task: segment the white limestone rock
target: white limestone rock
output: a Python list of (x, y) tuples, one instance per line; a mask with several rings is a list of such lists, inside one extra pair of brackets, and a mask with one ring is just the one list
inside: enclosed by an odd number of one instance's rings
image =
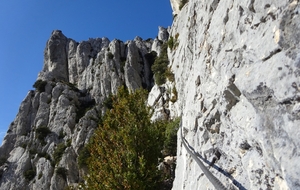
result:
[(166, 42), (168, 40), (169, 36), (169, 34), (168, 29), (160, 26), (158, 27), (159, 29), (158, 36), (158, 40), (160, 40), (164, 42)]
[[(6, 160), (8, 164), (4, 171), (2, 175), (2, 178), (4, 178), (3, 183), (3, 187), (7, 187), (9, 189), (29, 189), (26, 184), (27, 183), (23, 176), (26, 171), (33, 168), (32, 167), (30, 160), (29, 154), (25, 149), (21, 147), (16, 147), (18, 148), (14, 148), (10, 153), (10, 157)], [(11, 176), (15, 176), (12, 179)]]
[[(249, 1), (245, 2), (228, 0), (224, 1), (202, 1), (190, 0), (188, 4), (181, 10), (175, 18), (171, 29), (170, 36), (178, 36), (179, 45), (173, 50), (169, 50), (169, 57), (175, 76), (175, 81), (178, 92), (178, 112), (181, 116), (186, 139), (200, 155), (206, 156), (209, 162), (216, 156), (215, 164), (232, 175), (245, 189), (299, 189), (299, 156), (296, 151), (300, 144), (299, 137), (299, 116), (297, 107), (299, 103), (299, 38), (299, 1)], [(203, 174), (198, 166), (187, 153), (181, 144), (182, 139), (178, 138), (178, 143), (176, 177), (172, 189), (213, 189), (212, 185)], [(231, 180), (214, 169), (209, 170), (229, 189), (236, 188)]]
[(153, 108), (153, 114), (151, 119), (153, 120), (168, 119), (174, 119), (180, 115), (180, 112), (178, 112), (177, 95), (178, 94), (174, 94), (174, 90), (177, 92), (174, 82), (171, 82), (167, 80), (168, 81), (164, 84), (160, 86), (156, 85), (152, 88), (148, 96), (148, 98), (147, 105)]
[(157, 56), (159, 56), (161, 52), (161, 47), (163, 43), (162, 41), (161, 41), (157, 38), (155, 38), (152, 45), (151, 50), (157, 52)]
[(181, 3), (181, 0), (170, 0), (171, 6), (173, 11), (173, 15), (176, 15), (180, 12), (179, 7)]
[(42, 72), (40, 73), (39, 78), (45, 80), (54, 80), (52, 79), (68, 81), (68, 67), (66, 49), (66, 45), (68, 41), (68, 40), (62, 33), (62, 31), (58, 30), (54, 30), (50, 38), (47, 42), (46, 47), (44, 53), (44, 67)]
[(44, 189), (49, 189), (50, 185), (51, 187), (51, 181), (48, 179), (51, 179), (53, 175), (54, 170), (52, 166), (50, 161), (43, 157), (41, 159), (40, 157), (36, 165), (36, 173), (37, 177), (35, 181), (35, 183), (31, 183), (30, 185), (30, 189), (42, 189), (44, 186)]
[[(106, 38), (90, 39), (79, 43), (64, 36), (61, 31), (56, 30), (52, 32), (45, 49), (44, 67), (38, 76), (38, 80), (45, 82), (45, 89), (36, 89), (29, 92), (21, 105), (15, 120), (11, 124), (0, 149), (1, 158), (8, 160), (0, 168), (0, 189), (53, 189), (57, 190), (64, 189), (69, 185), (76, 186), (82, 181), (87, 169), (78, 167), (77, 158), (79, 153), (88, 142), (98, 124), (100, 118), (106, 109), (102, 104), (110, 94), (115, 94), (121, 85), (126, 85), (130, 91), (143, 87), (149, 90), (154, 86), (150, 64), (144, 56), (152, 51), (153, 39), (144, 40), (139, 37), (125, 43), (119, 40), (110, 41)], [(35, 176), (29, 181), (25, 179), (23, 173), (29, 169), (35, 170)], [(54, 155), (60, 145), (65, 145), (61, 158), (55, 161)], [(58, 168), (65, 168), (67, 172), (65, 177), (56, 172)], [(164, 31), (160, 37), (165, 38)]]

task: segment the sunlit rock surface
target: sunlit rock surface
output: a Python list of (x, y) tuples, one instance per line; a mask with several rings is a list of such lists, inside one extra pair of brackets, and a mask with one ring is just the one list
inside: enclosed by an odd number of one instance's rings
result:
[[(210, 1), (190, 0), (176, 16), (171, 29), (170, 36), (177, 37), (178, 44), (173, 51), (169, 49), (169, 58), (172, 70), (175, 74), (175, 82), (178, 93), (177, 109), (172, 111), (182, 116), (183, 129), (184, 135), (190, 144), (202, 156), (227, 172), (246, 189), (300, 189), (300, 180), (299, 176), (300, 118), (299, 106), (300, 102), (300, 55), (299, 51), (300, 21), (299, 13), (300, 7), (298, 1), (276, 0), (249, 1), (215, 0)], [(212, 185), (203, 174), (199, 167), (183, 147), (179, 136), (178, 143), (176, 177), (173, 186), (173, 190), (190, 189), (213, 189)], [(210, 171), (229, 189), (236, 189), (231, 180), (210, 166)], [(156, 95), (158, 90), (153, 89)]]
[[(69, 186), (76, 186), (83, 181), (83, 177), (86, 173), (86, 168), (80, 168), (78, 164), (78, 155), (93, 133), (98, 124), (99, 119), (106, 109), (103, 103), (110, 94), (115, 94), (119, 86), (124, 85), (131, 91), (140, 88), (151, 89), (154, 84), (153, 75), (150, 64), (145, 57), (148, 52), (159, 50), (162, 43), (157, 43), (154, 47), (152, 39), (144, 40), (137, 36), (134, 40), (124, 42), (117, 40), (110, 41), (106, 38), (90, 39), (79, 43), (63, 35), (62, 31), (54, 30), (47, 42), (44, 54), (44, 67), (37, 77), (41, 85), (35, 90), (30, 90), (22, 103), (15, 119), (11, 124), (0, 148), (0, 159), (6, 161), (0, 165), (0, 189), (41, 189), (62, 190)], [(159, 27), (159, 40), (168, 40), (167, 28)], [(59, 149), (62, 155), (57, 160), (55, 156)]]

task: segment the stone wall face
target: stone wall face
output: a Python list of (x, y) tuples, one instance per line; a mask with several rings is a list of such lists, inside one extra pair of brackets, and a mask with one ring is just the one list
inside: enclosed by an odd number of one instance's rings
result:
[[(177, 47), (173, 50), (169, 50), (169, 60), (175, 75), (176, 88), (178, 92), (178, 101), (171, 112), (182, 115), (183, 130), (186, 139), (195, 150), (210, 162), (214, 161), (215, 165), (226, 171), (246, 189), (300, 189), (299, 173), (300, 165), (299, 159), (300, 131), (300, 91), (300, 74), (299, 15), (300, 6), (298, 1), (278, 0), (249, 1), (215, 0), (210, 1), (190, 0), (175, 18), (169, 35), (177, 38)], [(187, 153), (182, 144), (179, 136), (178, 141), (176, 177), (172, 189), (212, 189), (212, 185), (203, 174), (198, 166)], [(229, 189), (236, 188), (231, 180), (210, 166), (210, 170)]]

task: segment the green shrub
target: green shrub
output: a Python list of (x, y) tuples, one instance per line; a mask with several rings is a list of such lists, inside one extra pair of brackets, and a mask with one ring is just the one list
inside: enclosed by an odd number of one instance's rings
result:
[(51, 131), (48, 127), (44, 126), (41, 126), (37, 128), (36, 131), (36, 138), (37, 138), (42, 141), (43, 141), (46, 136), (51, 133)]
[(55, 150), (55, 152), (54, 150), (52, 157), (53, 155), (54, 162), (55, 164), (59, 163), (59, 162), (61, 159), (64, 152), (67, 147), (65, 144), (66, 143), (61, 142), (63, 143), (58, 144)]
[(173, 39), (173, 37), (170, 37), (170, 41), (169, 39), (168, 43), (164, 43), (162, 46), (160, 56), (155, 59), (154, 63), (151, 68), (154, 74), (154, 76), (156, 84), (161, 85), (165, 83), (167, 79), (172, 82), (176, 81), (175, 80), (174, 75), (171, 70), (168, 66), (169, 62), (167, 54), (167, 48), (169, 45), (170, 49), (172, 49), (174, 44)]
[(112, 109), (113, 97), (113, 95), (111, 94), (104, 100), (103, 105), (108, 109)]
[(168, 47), (171, 49), (169, 50), (174, 50), (179, 44), (178, 40), (179, 34), (180, 33), (176, 33), (175, 38), (172, 36), (170, 36), (168, 42)]
[(56, 170), (56, 174), (59, 175), (65, 180), (67, 179), (67, 174), (68, 170), (63, 167), (58, 167)]
[(78, 159), (78, 163), (79, 167), (82, 167), (80, 168), (87, 166), (87, 160), (90, 156), (90, 153), (87, 146), (83, 147), (81, 151), (79, 153)]
[(72, 142), (72, 141), (71, 137), (70, 139), (67, 139), (66, 143), (66, 147), (70, 147)]
[(39, 158), (40, 157), (43, 157), (50, 161), (51, 161), (51, 159), (50, 155), (46, 152), (40, 152), (42, 153), (38, 153)]
[(173, 86), (172, 93), (173, 95), (170, 101), (174, 103), (178, 100), (177, 99), (178, 94), (177, 90), (175, 86)]
[(47, 85), (47, 81), (44, 81), (40, 79), (36, 81), (33, 85), (34, 89), (35, 88), (40, 92), (44, 92), (45, 90), (45, 86)]
[(87, 101), (80, 101), (80, 105), (78, 107), (77, 105), (76, 116), (76, 121), (77, 123), (80, 119), (81, 118), (85, 115), (85, 113), (94, 107), (96, 103), (94, 99)]
[(165, 136), (164, 149), (165, 154), (170, 155), (176, 155), (177, 147), (177, 132), (179, 128), (180, 118), (177, 118), (170, 122), (166, 122), (165, 124), (166, 126)]
[(87, 161), (89, 173), (89, 177), (86, 178), (87, 182), (87, 189), (157, 189), (160, 182), (162, 180), (157, 169), (157, 161), (160, 156), (160, 152), (163, 147), (163, 142), (164, 138), (163, 133), (164, 129), (160, 128), (152, 123), (150, 119), (150, 110), (146, 107), (145, 103), (148, 93), (144, 90), (138, 90), (131, 94), (123, 87), (118, 90), (117, 95), (112, 97), (112, 109), (105, 114), (103, 124), (96, 129), (92, 138), (88, 146), (88, 151), (90, 152), (90, 156)]
[(114, 55), (110, 52), (108, 52), (107, 55), (109, 59), (113, 59), (114, 57)]
[(169, 40), (168, 41), (168, 47), (172, 50), (173, 50), (174, 44), (174, 40), (173, 36), (170, 36)]
[(62, 139), (66, 136), (65, 135), (63, 131), (63, 130), (62, 128), (59, 132), (58, 139)]
[(170, 67), (168, 67), (165, 73), (166, 78), (170, 81), (173, 82), (175, 81), (175, 77), (173, 72), (172, 72)]
[(166, 81), (166, 76), (165, 74), (167, 70), (169, 62), (167, 54), (167, 47), (168, 47), (167, 43), (164, 43), (161, 48), (161, 52), (159, 56), (155, 59), (154, 63), (151, 68), (154, 74), (155, 81), (157, 85), (161, 85), (165, 83)]
[(35, 148), (31, 148), (29, 151), (30, 154), (33, 155), (37, 154), (37, 149)]
[(36, 171), (33, 169), (28, 169), (30, 170), (26, 170), (23, 174), (23, 175), (27, 181), (32, 181), (30, 180), (34, 179), (35, 175), (36, 175)]
[(23, 143), (19, 146), (21, 147), (25, 149), (26, 149), (27, 145), (26, 143)]

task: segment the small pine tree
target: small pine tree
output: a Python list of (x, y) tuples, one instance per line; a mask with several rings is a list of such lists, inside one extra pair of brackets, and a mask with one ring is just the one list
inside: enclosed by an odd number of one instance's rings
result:
[(101, 190), (112, 189), (137, 189), (141, 190), (146, 189), (156, 189), (161, 182), (161, 178), (157, 168), (158, 160), (164, 139), (164, 128), (159, 125), (152, 124), (150, 120), (150, 110), (145, 106), (146, 96), (146, 91), (142, 90), (138, 90), (131, 94), (121, 86), (117, 95), (112, 97), (112, 108), (106, 112), (102, 125), (97, 128), (88, 146), (90, 156), (87, 161), (89, 174), (86, 178), (87, 184), (87, 189), (97, 189)]

